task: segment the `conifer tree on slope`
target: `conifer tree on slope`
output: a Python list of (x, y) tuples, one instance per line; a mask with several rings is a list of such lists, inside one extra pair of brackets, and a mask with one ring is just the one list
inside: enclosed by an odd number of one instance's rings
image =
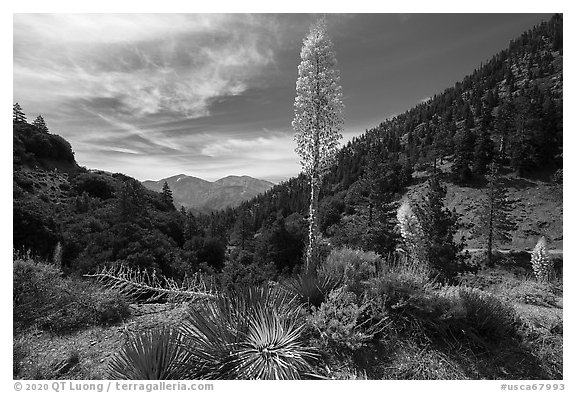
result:
[(42, 116), (40, 114), (33, 122), (32, 124), (38, 129), (43, 132), (48, 133), (49, 131), (49, 130)]
[(309, 217), (309, 236), (306, 257), (306, 270), (317, 263), (319, 233), (318, 218), (319, 192), (322, 178), (335, 157), (343, 126), (342, 112), (343, 108), (340, 78), (332, 41), (327, 35), (325, 19), (321, 19), (311, 27), (309, 34), (304, 41), (301, 53), (301, 62), (298, 68), (298, 78), (296, 83), (295, 114), (292, 124), (297, 145), (296, 151), (300, 156), (303, 169), (309, 179), (311, 190)]
[(480, 207), (477, 212), (477, 217), (480, 217), (471, 234), (484, 238), (487, 250), (486, 249), (487, 263), (488, 267), (493, 267), (494, 263), (492, 255), (492, 250), (497, 243), (507, 243), (511, 241), (511, 232), (518, 227), (510, 215), (510, 212), (513, 208), (512, 201), (509, 200), (507, 190), (503, 186), (498, 176), (497, 166), (493, 162), (490, 168), (490, 172), (487, 177), (488, 181), (488, 185), (486, 189), (486, 197), (485, 204)]
[(173, 195), (172, 191), (169, 186), (167, 182), (165, 181), (162, 188), (162, 195), (165, 202), (170, 205), (173, 205)]
[(14, 105), (13, 103), (13, 123), (18, 123), (27, 121), (26, 117), (19, 103), (15, 103)]
[(459, 217), (455, 211), (450, 211), (444, 204), (446, 189), (441, 183), (436, 173), (428, 180), (426, 190), (420, 199), (414, 202), (414, 212), (421, 226), (427, 248), (426, 253), (430, 267), (438, 274), (438, 278), (442, 281), (450, 281), (456, 277), (458, 273), (471, 269), (463, 262), (466, 256), (461, 253), (465, 246), (464, 242), (457, 243), (454, 239), (458, 226)]
[(365, 182), (368, 193), (366, 199), (368, 207), (368, 218), (366, 232), (363, 238), (364, 250), (372, 250), (382, 255), (393, 252), (396, 247), (399, 240), (398, 236), (394, 229), (395, 225), (396, 208), (393, 203), (393, 196), (399, 187), (401, 181), (398, 175), (401, 169), (401, 165), (397, 163), (391, 164), (379, 151), (376, 142), (372, 142), (369, 146), (366, 166), (363, 181)]

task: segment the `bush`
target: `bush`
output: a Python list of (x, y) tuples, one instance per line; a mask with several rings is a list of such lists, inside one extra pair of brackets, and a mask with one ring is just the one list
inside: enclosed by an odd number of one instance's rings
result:
[(519, 324), (517, 316), (514, 308), (505, 304), (495, 296), (483, 291), (476, 289), (463, 287), (459, 289), (458, 294), (465, 311), (465, 324), (475, 331), (471, 332), (477, 334), (482, 341), (489, 342), (497, 342), (503, 340), (508, 339), (516, 334)]
[(425, 266), (418, 263), (402, 262), (393, 261), (382, 267), (377, 276), (371, 279), (368, 284), (368, 290), (371, 297), (382, 300), (388, 309), (395, 309), (407, 303), (409, 299), (419, 296), (431, 291), (436, 285), (430, 278), (430, 270)]
[(319, 308), (314, 310), (308, 322), (319, 332), (321, 339), (326, 346), (334, 346), (338, 349), (342, 349), (347, 348), (351, 350), (356, 350), (367, 344), (380, 330), (387, 319), (383, 313), (374, 313), (370, 303), (363, 297), (359, 303), (356, 293), (346, 291), (345, 288), (340, 288), (331, 292), (326, 302), (322, 304)]
[(232, 290), (236, 288), (245, 288), (253, 286), (257, 286), (265, 284), (268, 280), (272, 280), (277, 273), (273, 263), (264, 264), (264, 265), (252, 262), (251, 254), (243, 252), (236, 259), (228, 260), (225, 263), (221, 273), (218, 276), (218, 281), (221, 287), (227, 290)]
[(375, 275), (377, 269), (381, 262), (380, 256), (373, 252), (365, 252), (361, 250), (354, 250), (346, 248), (334, 250), (329, 254), (324, 263), (319, 269), (319, 276), (327, 277), (336, 282), (341, 282), (346, 286), (348, 290), (361, 295), (365, 288), (366, 281)]
[(107, 175), (95, 173), (81, 173), (71, 179), (71, 184), (78, 195), (82, 195), (85, 192), (92, 197), (99, 198), (104, 200), (112, 198), (119, 189), (118, 181)]
[(312, 272), (308, 272), (289, 279), (282, 284), (283, 288), (294, 295), (299, 302), (310, 306), (319, 307), (326, 299), (331, 290), (339, 286), (341, 282), (331, 276)]
[(29, 259), (15, 259), (13, 267), (13, 310), (15, 330), (23, 330), (35, 325), (42, 329), (46, 329), (55, 333), (67, 333), (89, 325), (105, 324), (117, 322), (129, 315), (130, 310), (125, 298), (115, 291), (104, 289), (96, 285), (75, 279), (62, 277), (62, 273), (56, 266), (35, 262)]
[(550, 283), (539, 282), (532, 277), (527, 276), (520, 278), (511, 278), (496, 285), (491, 288), (490, 292), (494, 293), (503, 299), (507, 301), (539, 306), (544, 307), (558, 307), (557, 298), (556, 293), (561, 290)]

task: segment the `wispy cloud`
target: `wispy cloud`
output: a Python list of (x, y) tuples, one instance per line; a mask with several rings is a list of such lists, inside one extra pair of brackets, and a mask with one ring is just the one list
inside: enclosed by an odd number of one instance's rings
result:
[(14, 15), (14, 74), (15, 98), (36, 88), (37, 103), (58, 102), (73, 106), (75, 100), (115, 99), (118, 105), (106, 108), (110, 114), (121, 115), (126, 119), (164, 113), (177, 113), (192, 119), (209, 115), (211, 103), (218, 97), (239, 95), (253, 84), (259, 84), (257, 76), (261, 69), (274, 61), (273, 40), (268, 39), (274, 32), (273, 24), (256, 18), (238, 18), (232, 15)]
[(208, 144), (201, 150), (202, 154), (215, 158), (219, 158), (234, 159), (243, 158), (265, 162), (279, 160), (293, 159), (297, 161), (298, 158), (294, 150), (295, 145), (291, 135), (271, 135), (273, 136), (260, 137), (252, 139), (241, 139), (233, 138)]

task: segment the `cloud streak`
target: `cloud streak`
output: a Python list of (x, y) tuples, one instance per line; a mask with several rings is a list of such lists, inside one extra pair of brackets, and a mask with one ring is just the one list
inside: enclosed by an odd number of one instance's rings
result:
[[(78, 162), (88, 167), (126, 173), (141, 180), (163, 178), (180, 172), (213, 180), (232, 174), (246, 174), (278, 182), (300, 172), (291, 129), (299, 53), (308, 28), (318, 15), (288, 14), (14, 14), (13, 19), (13, 66), (14, 100), (21, 104), (30, 120), (42, 113), (51, 131), (68, 139), (74, 148)], [(442, 90), (508, 43), (510, 39), (541, 19), (540, 15), (440, 15), (339, 14), (328, 16), (330, 33), (334, 40), (345, 94), (346, 141), (394, 114), (401, 113), (422, 99)]]
[(274, 60), (273, 42), (265, 37), (273, 33), (272, 25), (255, 19), (246, 20), (230, 15), (162, 15), (15, 15), (14, 20), (15, 41), (14, 50), (14, 77), (15, 95), (27, 93), (26, 88), (43, 89), (37, 92), (38, 100), (44, 102), (64, 101), (68, 105), (74, 105), (74, 100), (111, 99), (118, 101), (118, 105), (105, 108), (109, 115), (121, 116), (126, 119), (159, 114), (177, 114), (192, 118), (209, 116), (211, 103), (219, 97), (239, 95), (252, 85), (258, 83), (257, 74)]

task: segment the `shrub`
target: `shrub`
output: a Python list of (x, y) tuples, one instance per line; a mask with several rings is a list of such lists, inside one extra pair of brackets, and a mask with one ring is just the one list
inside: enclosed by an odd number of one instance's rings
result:
[(339, 349), (347, 348), (351, 350), (356, 350), (365, 345), (380, 331), (387, 318), (381, 312), (377, 315), (373, 315), (371, 307), (364, 297), (359, 303), (356, 293), (345, 291), (345, 288), (340, 288), (331, 292), (326, 302), (322, 304), (319, 308), (314, 310), (308, 322), (319, 332), (321, 340), (328, 346), (332, 345)]
[(458, 293), (465, 311), (465, 324), (474, 329), (473, 333), (477, 333), (480, 339), (487, 342), (496, 342), (507, 339), (515, 335), (518, 327), (518, 319), (514, 308), (505, 304), (495, 296), (483, 291), (477, 289), (462, 287)]
[(16, 330), (22, 330), (35, 325), (40, 328), (49, 330), (56, 333), (66, 333), (90, 325), (118, 322), (131, 312), (125, 298), (115, 291), (102, 288), (96, 285), (75, 279), (62, 277), (62, 273), (56, 266), (35, 262), (29, 259), (16, 259), (14, 263), (13, 278), (13, 304), (14, 326)]
[(360, 295), (364, 290), (366, 281), (375, 275), (377, 268), (381, 262), (380, 256), (373, 252), (365, 252), (361, 250), (354, 250), (346, 248), (333, 250), (328, 256), (325, 262), (319, 269), (318, 275), (324, 277), (328, 277), (335, 282), (341, 282), (346, 286), (348, 290)]
[[(232, 290), (235, 288), (244, 288), (262, 285), (269, 280), (273, 279), (276, 274), (276, 270), (274, 264), (270, 263), (266, 264), (260, 264), (252, 262), (251, 259), (246, 258), (246, 260), (239, 258), (237, 259), (227, 260), (224, 265), (222, 271), (218, 276), (219, 285), (226, 290)], [(241, 257), (247, 254), (242, 254)], [(245, 261), (248, 263), (243, 263)]]
[(17, 378), (21, 371), (21, 364), (28, 354), (29, 350), (26, 345), (22, 341), (15, 338), (13, 341), (13, 379), (17, 379)]
[(295, 277), (287, 279), (282, 285), (284, 289), (293, 294), (300, 303), (315, 307), (319, 307), (326, 299), (329, 293), (341, 283), (341, 282), (332, 277), (333, 276), (318, 273), (312, 272), (301, 274)]
[(110, 176), (96, 173), (81, 173), (71, 179), (71, 184), (78, 195), (82, 195), (85, 192), (92, 197), (103, 199), (111, 199), (119, 189), (118, 182)]
[(422, 265), (408, 261), (392, 261), (382, 267), (377, 276), (369, 280), (368, 289), (371, 297), (382, 300), (388, 309), (398, 308), (405, 303), (411, 298), (428, 292), (437, 285), (430, 278), (430, 272), (426, 265)]

